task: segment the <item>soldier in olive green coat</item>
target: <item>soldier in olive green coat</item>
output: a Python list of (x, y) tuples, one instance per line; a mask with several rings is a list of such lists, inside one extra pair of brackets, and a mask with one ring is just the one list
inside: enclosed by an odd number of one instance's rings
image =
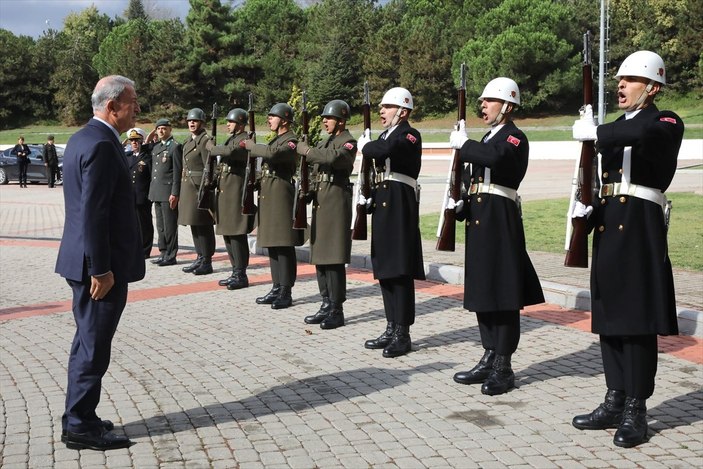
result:
[(208, 210), (198, 209), (198, 193), (210, 150), (213, 146), (212, 138), (207, 134), (204, 124), (206, 117), (202, 109), (194, 108), (188, 112), (187, 119), (188, 127), (191, 135), (182, 147), (183, 159), (183, 168), (180, 197), (178, 209), (178, 224), (190, 226), (197, 257), (192, 264), (182, 269), (186, 273), (193, 273), (198, 276), (212, 273), (212, 259), (215, 249), (214, 221)]
[(249, 262), (249, 250), (247, 234), (253, 229), (254, 215), (242, 215), (242, 191), (244, 186), (247, 157), (247, 150), (239, 146), (246, 138), (247, 111), (239, 108), (230, 110), (226, 118), (228, 130), (230, 134), (224, 145), (213, 146), (211, 154), (220, 156), (217, 172), (216, 220), (217, 224), (216, 233), (223, 236), (229, 259), (233, 269), (232, 276), (219, 281), (220, 286), (225, 286), (230, 290), (245, 288), (249, 286), (246, 270)]
[(297, 136), (290, 129), (293, 118), (293, 108), (285, 103), (277, 103), (271, 109), (268, 115), (268, 125), (276, 135), (267, 145), (254, 143), (250, 138), (243, 143), (253, 156), (263, 159), (259, 191), (257, 245), (268, 249), (273, 286), (267, 294), (256, 299), (257, 304), (270, 304), (273, 309), (287, 308), (292, 305), (291, 291), (296, 279), (297, 269), (295, 247), (304, 244), (304, 230), (294, 230), (292, 226), (294, 194), (295, 190), (292, 180), (296, 167)]
[(307, 163), (312, 165), (312, 218), (310, 236), (310, 262), (316, 266), (317, 278), (322, 300), (322, 304), (318, 312), (304, 318), (306, 324), (320, 324), (321, 329), (333, 329), (345, 325), (342, 305), (346, 298), (346, 277), (345, 264), (350, 262), (351, 242), (352, 193), (349, 181), (357, 152), (356, 141), (345, 127), (350, 114), (349, 104), (341, 100), (333, 100), (326, 105), (322, 114), (323, 124), (330, 137), (315, 148), (311, 148), (304, 142), (299, 143), (297, 151), (301, 155), (306, 155)]

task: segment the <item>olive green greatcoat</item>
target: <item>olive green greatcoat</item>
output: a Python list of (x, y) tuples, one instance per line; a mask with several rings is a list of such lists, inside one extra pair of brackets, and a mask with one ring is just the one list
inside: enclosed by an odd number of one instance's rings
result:
[(273, 138), (268, 145), (260, 144), (254, 145), (250, 153), (254, 156), (262, 158), (262, 172), (258, 194), (258, 215), (257, 246), (265, 247), (301, 246), (304, 241), (304, 230), (294, 230), (292, 226), (294, 193), (295, 189), (292, 179), (296, 169), (297, 152), (296, 154), (297, 138), (294, 132), (290, 131)]
[(209, 152), (213, 145), (211, 138), (204, 130), (194, 138), (190, 138), (184, 143), (182, 148), (183, 158), (183, 166), (181, 184), (181, 190), (178, 208), (179, 209), (178, 220), (178, 224), (183, 225), (213, 225), (214, 221), (208, 210), (202, 210), (197, 208), (198, 200), (197, 196), (204, 170), (206, 165)]
[(229, 136), (224, 145), (219, 145), (212, 148), (211, 155), (220, 155), (220, 161), (217, 170), (217, 187), (215, 211), (217, 224), (216, 229), (217, 234), (230, 236), (246, 234), (253, 228), (253, 215), (242, 215), (241, 211), (242, 193), (244, 182), (248, 152), (238, 145), (248, 136), (245, 131), (238, 134)]
[(345, 130), (338, 135), (331, 136), (307, 153), (307, 163), (313, 166), (312, 177), (313, 200), (312, 205), (312, 218), (310, 232), (310, 263), (316, 265), (327, 265), (350, 263), (351, 241), (352, 193), (349, 183), (349, 177), (352, 171), (357, 151), (356, 141), (348, 131)]

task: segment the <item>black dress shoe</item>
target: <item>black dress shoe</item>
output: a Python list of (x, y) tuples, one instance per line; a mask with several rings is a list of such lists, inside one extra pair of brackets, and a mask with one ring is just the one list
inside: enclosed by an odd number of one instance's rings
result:
[(515, 377), (511, 365), (510, 355), (496, 355), (491, 372), (481, 387), (481, 393), (488, 395), (495, 395), (504, 394), (514, 387)]
[(182, 268), (182, 271), (186, 273), (191, 273), (197, 269), (203, 261), (203, 257), (197, 257), (191, 264), (187, 266)]
[(384, 349), (391, 342), (395, 328), (395, 322), (388, 322), (386, 330), (377, 338), (368, 340), (364, 342), (364, 347), (368, 349)]
[(595, 410), (588, 414), (574, 416), (571, 424), (576, 428), (582, 430), (598, 430), (614, 428), (618, 428), (622, 421), (625, 402), (625, 395), (624, 391), (608, 389), (604, 401)]
[(166, 266), (176, 265), (177, 263), (177, 261), (175, 257), (174, 258), (166, 259), (163, 260), (157, 264), (159, 267)]
[(647, 441), (648, 424), (646, 418), (646, 399), (641, 399), (627, 397), (625, 402), (622, 421), (615, 433), (613, 442), (617, 447), (630, 448), (636, 446)]
[(156, 258), (151, 260), (150, 262), (153, 264), (157, 264), (161, 263), (164, 259), (164, 257), (165, 256), (161, 255)]
[(329, 315), (330, 311), (331, 304), (328, 297), (324, 296), (322, 298), (322, 303), (319, 309), (315, 314), (304, 317), (304, 322), (307, 324), (319, 324)]
[(101, 421), (103, 428), (107, 431), (112, 431), (114, 428), (114, 424), (112, 421), (108, 420), (103, 420)]
[(268, 293), (261, 297), (256, 298), (255, 302), (258, 304), (272, 304), (276, 298), (278, 298), (279, 293), (281, 288), (280, 284), (273, 284), (272, 289)]
[(479, 384), (485, 382), (491, 372), (493, 363), (495, 358), (495, 350), (486, 349), (484, 354), (476, 366), (470, 370), (456, 373), (453, 378), (456, 383), (463, 384)]
[(67, 431), (65, 435), (62, 439), (68, 449), (88, 449), (100, 451), (110, 450), (114, 449), (127, 448), (133, 444), (130, 439), (125, 436), (115, 434), (102, 428), (93, 432), (78, 433)]
[(226, 287), (230, 281), (232, 281), (234, 278), (234, 271), (230, 276), (224, 279), (218, 281), (218, 285), (224, 287)]

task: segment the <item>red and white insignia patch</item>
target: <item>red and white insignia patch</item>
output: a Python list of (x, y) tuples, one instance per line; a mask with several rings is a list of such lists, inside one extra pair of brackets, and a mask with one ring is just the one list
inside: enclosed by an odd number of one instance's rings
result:
[(407, 134), (406, 138), (412, 143), (415, 144), (417, 140), (418, 139), (411, 134)]
[(295, 150), (297, 146), (296, 145), (294, 142), (290, 141), (287, 143), (290, 149)]
[(520, 144), (521, 140), (511, 135), (509, 137), (508, 135), (507, 141), (517, 147)]
[(671, 117), (661, 117), (660, 120), (661, 121), (670, 123), (675, 124), (677, 123), (676, 119)]
[(352, 143), (348, 142), (344, 144), (344, 148), (346, 148), (347, 150), (351, 150), (355, 147), (354, 146)]

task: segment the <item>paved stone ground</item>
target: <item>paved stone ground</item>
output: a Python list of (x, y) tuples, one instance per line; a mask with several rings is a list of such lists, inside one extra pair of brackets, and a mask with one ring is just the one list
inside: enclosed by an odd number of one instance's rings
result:
[[(379, 289), (367, 270), (350, 267), (345, 327), (328, 332), (302, 323), (302, 317), (316, 310), (319, 301), (313, 267), (301, 262), (292, 307), (278, 312), (253, 301), (270, 288), (267, 258), (253, 255), (248, 289), (231, 292), (215, 286), (230, 270), (224, 251), (217, 251), (214, 275), (198, 277), (182, 273), (179, 266), (159, 268), (147, 263), (147, 279), (132, 285), (129, 301), (113, 344), (113, 354), (98, 412), (137, 443), (130, 448), (103, 453), (69, 450), (59, 441), (68, 350), (74, 331), (69, 288), (53, 271), (63, 217), (61, 188), (0, 186), (0, 465), (4, 468), (154, 468), (200, 468), (457, 467), (701, 467), (703, 463), (703, 341), (693, 336), (662, 338), (657, 387), (649, 403), (650, 442), (630, 450), (612, 446), (613, 431), (580, 432), (569, 424), (574, 414), (590, 411), (603, 399), (604, 387), (597, 338), (588, 332), (589, 313), (548, 304), (527, 308), (522, 319), (523, 335), (513, 363), (518, 388), (503, 396), (483, 396), (478, 386), (460, 386), (451, 381), (453, 373), (471, 366), (482, 355), (475, 316), (461, 308), (461, 285), (428, 281), (416, 283), (418, 320), (412, 329), (413, 353), (397, 359), (382, 359), (380, 352), (363, 349), (363, 340), (377, 336), (385, 326)], [(193, 258), (188, 231), (181, 229), (181, 266)], [(426, 262), (435, 256), (426, 248)], [(354, 249), (361, 256), (362, 243)]]

